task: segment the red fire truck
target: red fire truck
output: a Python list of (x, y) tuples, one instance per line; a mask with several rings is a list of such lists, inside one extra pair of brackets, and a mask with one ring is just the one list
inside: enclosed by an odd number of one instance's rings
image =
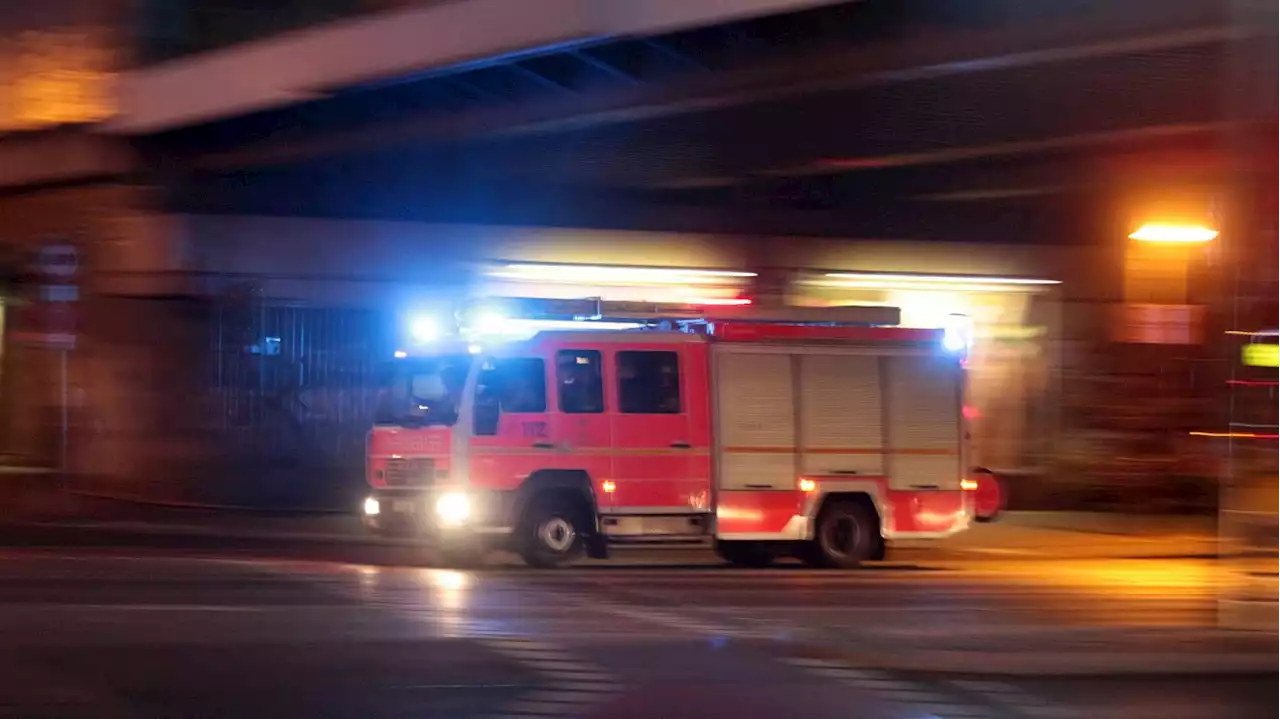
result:
[(898, 310), (880, 307), (768, 311), (750, 307), (679, 307), (586, 301), (556, 303), (508, 302), (504, 309), (473, 313), (447, 332), (425, 318), (413, 321), (414, 351), (398, 351), (394, 378), (382, 395), (377, 422), (368, 435), (365, 524), (375, 531), (432, 534), (449, 561), (473, 560), (486, 548), (505, 545), (532, 565), (549, 568), (586, 555), (603, 559), (613, 544), (713, 542), (718, 554), (735, 565), (761, 566), (785, 555), (815, 566), (848, 567), (884, 557), (886, 540), (940, 538), (966, 529), (973, 517), (974, 481), (966, 476), (961, 342), (941, 331), (896, 328)]

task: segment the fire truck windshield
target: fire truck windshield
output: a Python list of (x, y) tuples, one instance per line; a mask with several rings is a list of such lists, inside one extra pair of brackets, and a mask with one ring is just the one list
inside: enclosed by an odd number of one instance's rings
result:
[(469, 356), (450, 356), (397, 362), (392, 369), (389, 382), (380, 391), (374, 423), (408, 426), (453, 425), (457, 420), (461, 397), (471, 362)]

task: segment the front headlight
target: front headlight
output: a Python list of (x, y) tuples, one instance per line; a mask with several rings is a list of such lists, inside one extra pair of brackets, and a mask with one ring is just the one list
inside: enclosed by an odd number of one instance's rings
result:
[(363, 511), (366, 516), (376, 516), (380, 514), (380, 501), (374, 497), (367, 497), (363, 503)]
[(462, 524), (471, 516), (471, 503), (469, 498), (466, 494), (459, 492), (448, 492), (437, 498), (435, 506), (436, 513), (442, 524), (449, 526), (456, 526)]

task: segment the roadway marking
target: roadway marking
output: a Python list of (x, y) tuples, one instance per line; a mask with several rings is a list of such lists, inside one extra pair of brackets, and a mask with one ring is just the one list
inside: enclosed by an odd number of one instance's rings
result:
[(957, 688), (979, 696), (988, 702), (1016, 714), (1037, 719), (1065, 719), (1076, 716), (1076, 712), (1068, 708), (1050, 705), (1047, 700), (1029, 693), (1011, 684), (1004, 682), (959, 680), (948, 682)]
[(525, 716), (555, 716), (560, 717), (581, 716), (612, 698), (621, 688), (617, 679), (600, 667), (583, 662), (561, 647), (526, 638), (505, 637), (500, 639), (484, 639), (480, 643), (496, 653), (511, 659), (545, 677), (549, 682), (530, 693), (523, 694), (499, 708), (493, 719), (501, 719)]
[[(467, 610), (461, 606), (450, 606), (449, 592), (459, 592), (474, 581), (488, 581), (501, 584), (490, 579), (447, 570), (421, 569), (410, 572), (387, 572), (388, 576), (411, 576), (432, 589), (416, 586), (379, 586), (377, 580), (382, 570), (362, 565), (343, 565), (343, 575), (355, 582), (336, 582), (330, 577), (316, 579), (312, 568), (302, 567), (302, 580), (313, 586), (414, 623), (446, 627), (446, 635), (475, 641), (488, 650), (540, 675), (547, 682), (515, 697), (489, 715), (490, 719), (526, 719), (532, 716), (578, 717), (586, 715), (621, 691), (621, 682), (602, 667), (585, 662), (560, 646), (486, 627), (484, 622), (463, 616)], [(254, 562), (249, 564), (255, 570), (275, 575), (297, 578), (298, 566), (285, 563)], [(447, 606), (439, 606), (431, 602), (433, 595)]]
[(529, 701), (548, 703), (579, 704), (596, 704), (599, 698), (591, 692), (581, 692), (565, 690), (562, 686), (555, 689), (541, 690), (528, 695), (524, 698)]
[[(624, 583), (588, 580), (585, 587), (577, 587), (561, 596), (581, 608), (625, 618), (680, 631), (712, 637), (745, 640), (763, 640), (776, 639), (781, 634), (792, 634), (794, 630), (792, 623), (773, 620), (747, 620), (757, 628), (746, 629), (710, 619), (701, 618), (685, 613), (640, 607), (625, 600), (603, 598), (598, 594), (591, 594), (593, 590), (603, 594), (614, 588), (637, 599), (659, 603), (664, 602), (669, 592), (660, 589), (656, 590), (637, 591)], [(759, 628), (760, 623), (767, 621), (773, 626), (766, 628)]]
[(382, 687), (383, 689), (408, 691), (450, 689), (473, 690), (479, 686), (488, 689), (501, 688), (530, 689), (531, 685), (524, 683), (494, 683), (472, 684), (454, 684), (422, 684), (390, 685)]
[(731, 636), (737, 638), (746, 638), (749, 633), (727, 627), (686, 617), (674, 613), (645, 609), (611, 601), (593, 601), (588, 599), (576, 598), (582, 604), (589, 602), (595, 608), (604, 612), (627, 618), (676, 629), (702, 634), (718, 636)]
[(562, 717), (567, 716), (571, 713), (580, 713), (577, 707), (571, 707), (559, 702), (548, 702), (523, 700), (510, 703), (503, 708), (502, 712), (493, 716), (503, 718), (525, 716), (547, 716)]
[(878, 670), (851, 667), (837, 661), (799, 657), (788, 657), (781, 661), (814, 675), (832, 680), (868, 694), (880, 701), (914, 716), (918, 716), (920, 712), (940, 718), (973, 719), (985, 719), (993, 715), (987, 708), (964, 703), (953, 698), (945, 697), (928, 687), (910, 683)]
[[(986, 705), (965, 704), (964, 695), (949, 698), (926, 686), (915, 684), (884, 672), (820, 660), (786, 658), (781, 661), (797, 665), (808, 672), (862, 691), (888, 704), (903, 708), (913, 714), (924, 712), (939, 718), (980, 719), (993, 716), (995, 708), (1038, 719), (1063, 716), (1038, 698), (1011, 687), (998, 696), (989, 693), (974, 692)], [(742, 639), (773, 639), (781, 632), (794, 635), (813, 634), (816, 629), (761, 617), (741, 615), (728, 617), (736, 623), (759, 624), (764, 621), (776, 625), (769, 630), (741, 629), (668, 611), (643, 608), (612, 600), (601, 600), (576, 592), (568, 596), (577, 605), (610, 614), (701, 635)], [(661, 591), (637, 592), (641, 598), (660, 600), (665, 596)], [(824, 608), (808, 608), (814, 613), (843, 611), (851, 608)], [(725, 609), (763, 613), (760, 607), (732, 607)], [(607, 589), (618, 584), (606, 582), (593, 582), (596, 589)], [(865, 608), (869, 611), (902, 611), (902, 607)], [(1042, 634), (1043, 628), (1029, 625), (1024, 632)], [(925, 635), (932, 636), (932, 630), (922, 630)], [(987, 594), (987, 590), (968, 593)]]
[[(852, 667), (835, 662), (819, 660), (784, 658), (780, 661), (800, 667), (806, 671), (864, 692), (892, 706), (903, 708), (913, 714), (923, 711), (938, 718), (973, 719), (984, 719), (991, 716), (989, 709), (960, 703), (954, 699), (944, 697), (926, 687), (912, 684), (883, 672)], [(740, 638), (770, 638), (777, 632), (742, 630), (665, 611), (646, 609), (609, 600), (601, 600), (574, 593), (569, 595), (577, 605), (627, 618), (651, 623), (701, 635)]]

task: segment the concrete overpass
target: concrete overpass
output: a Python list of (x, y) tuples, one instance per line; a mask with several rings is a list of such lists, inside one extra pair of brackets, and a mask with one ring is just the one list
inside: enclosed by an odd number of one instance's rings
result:
[[(806, 237), (1116, 248), (1134, 222), (1172, 202), (1192, 214), (1269, 215), (1255, 199), (1273, 197), (1276, 116), (1274, 7), (1246, 0), (1117, 3), (1071, 0), (1046, 8), (1003, 0), (872, 2), (793, 0), (631, 3), (618, 0), (396, 2), (351, 18), (128, 69), (117, 76), (110, 99), (85, 110), (90, 136), (76, 128), (11, 134), (0, 140), (0, 187), (37, 204), (6, 236), (45, 234), (76, 216), (42, 188), (113, 195), (130, 239), (118, 239), (103, 268), (121, 272), (206, 272), (195, 258), (220, 252), (209, 231), (175, 232), (173, 216), (276, 216), (460, 225), (540, 226), (691, 233), (741, 237)], [(405, 242), (437, 244), (425, 227)], [(239, 4), (223, 0), (190, 7)]]
[(1052, 11), (996, 0), (958, 4), (919, 0), (907, 3), (844, 3), (663, 34), (603, 39), (579, 47), (420, 74), (383, 77), (272, 111), (164, 133), (146, 143), (147, 150), (197, 168), (173, 202), (182, 209), (495, 224), (578, 226), (729, 233), (1060, 243), (1083, 236), (1114, 236), (1129, 221), (1127, 205), (1150, 187), (1211, 194), (1223, 171), (1222, 139), (1257, 122), (1268, 139), (1275, 91), (1266, 83), (1234, 85), (1234, 66), (1264, 67), (1275, 34), (1238, 5), (1184, 0), (1162, 4), (1058, 2)]

